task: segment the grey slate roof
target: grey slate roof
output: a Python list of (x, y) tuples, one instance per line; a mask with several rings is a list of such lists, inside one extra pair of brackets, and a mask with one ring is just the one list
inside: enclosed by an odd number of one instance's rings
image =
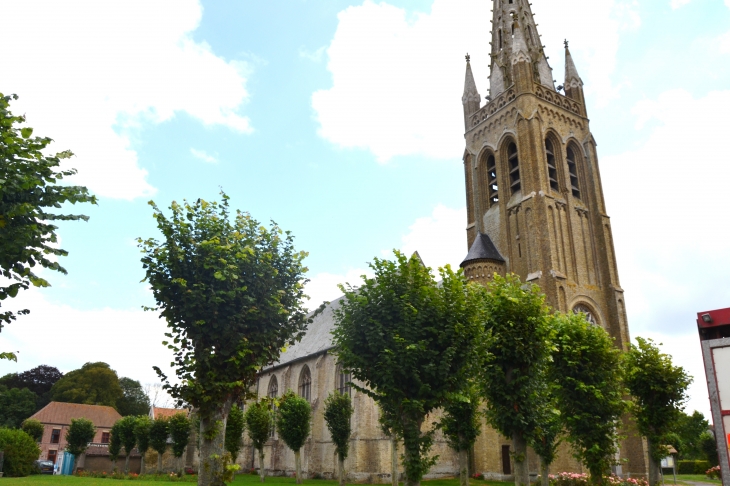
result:
[(486, 234), (479, 233), (471, 247), (466, 258), (461, 264), (462, 267), (469, 262), (477, 260), (492, 260), (502, 262), (506, 261), (501, 255), (495, 246), (490, 237)]
[(334, 329), (334, 309), (338, 308), (344, 296), (333, 301), (327, 306), (323, 312), (316, 316), (308, 328), (305, 335), (301, 341), (289, 347), (282, 353), (278, 362), (267, 368), (275, 367), (331, 349), (333, 347), (331, 331)]

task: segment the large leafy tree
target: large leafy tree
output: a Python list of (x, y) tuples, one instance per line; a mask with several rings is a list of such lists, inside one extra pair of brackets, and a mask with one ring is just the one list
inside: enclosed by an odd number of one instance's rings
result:
[(56, 382), (51, 389), (51, 397), (53, 401), (108, 406), (116, 407), (118, 402), (123, 395), (117, 374), (108, 364), (101, 362), (85, 363), (80, 369), (69, 372)]
[(238, 456), (243, 445), (243, 434), (245, 425), (243, 411), (237, 404), (234, 404), (230, 411), (226, 425), (225, 444), (225, 448), (231, 455), (231, 459), (234, 464), (237, 460)]
[[(66, 274), (66, 270), (57, 262), (56, 257), (68, 255), (67, 251), (57, 247), (56, 221), (88, 220), (88, 216), (57, 213), (64, 203), (96, 203), (96, 198), (88, 193), (87, 189), (79, 186), (59, 185), (60, 181), (77, 173), (74, 169), (60, 169), (62, 161), (73, 156), (70, 150), (51, 155), (46, 151), (53, 139), (46, 137), (34, 137), (32, 128), (24, 126), (25, 116), (14, 116), (10, 110), (10, 102), (17, 99), (16, 95), (6, 96), (0, 93), (0, 275), (4, 278), (0, 286), (0, 301), (16, 297), (19, 291), (31, 287), (49, 287), (50, 283), (35, 273), (35, 268), (40, 267)], [(0, 311), (0, 328), (16, 319), (16, 311)], [(17, 314), (27, 314), (29, 310), (19, 310)]]
[(173, 454), (178, 463), (178, 469), (181, 475), (184, 474), (184, 468), (182, 462), (182, 457), (187, 446), (190, 438), (192, 424), (186, 413), (181, 412), (172, 416), (168, 421), (169, 435), (172, 441), (172, 448)]
[(278, 359), (282, 348), (301, 339), (310, 320), (303, 305), (306, 268), (301, 264), (306, 254), (294, 250), (293, 237), (274, 224), (268, 229), (246, 213), (238, 211), (231, 217), (227, 195), (222, 194), (222, 202), (172, 203), (170, 219), (153, 203), (154, 215), (163, 239), (138, 240), (143, 252), (142, 261), (160, 313), (168, 324), (170, 340), (164, 343), (174, 352), (174, 368), (180, 383), (172, 384), (160, 370), (155, 368), (172, 396), (197, 408), (200, 418), (200, 452), (199, 485), (220, 484), (227, 473), (223, 459), (226, 420), (233, 402), (252, 386), (261, 367)]
[(409, 486), (417, 485), (436, 459), (429, 456), (434, 430), (421, 431), (426, 416), (446, 403), (451, 394), (460, 388), (465, 379), (467, 362), (473, 359), (480, 333), (479, 308), (476, 286), (468, 286), (463, 274), (453, 272), (449, 266), (440, 270), (441, 283), (437, 282), (429, 268), (425, 267), (417, 254), (409, 258), (395, 251), (396, 260), (392, 261), (376, 259), (371, 265), (375, 278), (368, 278), (357, 288), (350, 286), (341, 288), (345, 295), (340, 308), (335, 310), (334, 344), (339, 361), (363, 386), (354, 382), (352, 386), (371, 397), (392, 413), (395, 419), (392, 424), (395, 433), (403, 438), (405, 449), (404, 464)]
[(279, 399), (279, 405), (276, 416), (276, 426), (280, 437), (290, 449), (294, 452), (295, 458), (296, 484), (302, 484), (301, 459), (300, 455), (301, 449), (309, 436), (311, 427), (311, 407), (308, 401), (302, 397), (289, 390)]
[(37, 396), (28, 389), (20, 389), (16, 388), (8, 389), (3, 385), (0, 385), (0, 427), (15, 428), (19, 428), (24, 420), (30, 417), (35, 412)]
[(264, 447), (271, 435), (274, 425), (274, 417), (272, 400), (264, 398), (259, 401), (249, 403), (244, 413), (244, 419), (246, 426), (247, 433), (252, 442), (253, 448), (259, 452), (259, 464), (260, 482), (265, 482), (264, 451)]
[(684, 403), (687, 399), (687, 389), (693, 380), (682, 367), (674, 366), (670, 356), (661, 352), (659, 348), (653, 341), (637, 337), (637, 345), (631, 344), (624, 358), (625, 370), (625, 383), (633, 398), (631, 409), (640, 432), (647, 440), (649, 456), (649, 484), (654, 485), (661, 479), (659, 466), (662, 459), (667, 456), (667, 435), (674, 429), (681, 418), (681, 413)]
[(148, 396), (144, 391), (139, 381), (125, 377), (119, 378), (119, 385), (122, 391), (122, 396), (117, 400), (116, 407), (118, 412), (123, 416), (132, 415), (139, 416), (148, 415), (150, 408), (150, 401)]
[(95, 427), (91, 421), (83, 418), (71, 419), (71, 423), (66, 434), (66, 450), (74, 456), (74, 463), (73, 472), (76, 473), (81, 456), (85, 454), (88, 445), (94, 438), (96, 431)]
[(557, 402), (567, 434), (566, 439), (572, 444), (575, 456), (588, 467), (593, 484), (602, 484), (604, 475), (609, 469), (615, 455), (618, 441), (617, 432), (621, 425), (621, 417), (626, 408), (624, 400), (625, 390), (622, 383), (621, 351), (605, 330), (588, 322), (583, 314), (565, 314), (557, 313), (553, 320), (555, 328), (552, 357), (554, 363), (550, 368), (551, 379), (554, 383)]
[(57, 368), (46, 365), (41, 365), (20, 373), (11, 373), (0, 378), (0, 384), (4, 385), (10, 388), (28, 389), (37, 395), (36, 411), (40, 409), (50, 402), (50, 391), (53, 386), (63, 375)]
[(672, 445), (678, 450), (679, 459), (704, 459), (705, 457), (701, 444), (703, 435), (708, 434), (710, 429), (710, 423), (701, 412), (695, 411), (690, 415), (681, 411), (679, 417), (673, 428), (674, 439), (666, 443)]
[(351, 432), (351, 419), (353, 412), (353, 407), (351, 398), (349, 394), (336, 391), (329, 395), (325, 401), (324, 418), (327, 427), (330, 433), (338, 459), (338, 476), (340, 486), (344, 486), (346, 482), (346, 475), (344, 466), (344, 462), (348, 455)]
[(537, 285), (524, 285), (516, 275), (496, 276), (482, 294), (485, 314), (484, 331), (492, 336), (487, 342), (489, 360), (480, 373), (479, 383), (486, 400), (486, 416), (489, 423), (503, 435), (512, 439), (515, 470), (515, 482), (516, 486), (529, 484), (529, 472), (527, 460), (527, 445), (536, 441), (536, 434), (540, 420), (540, 392), (545, 388), (542, 380), (549, 356), (549, 339), (550, 335), (549, 312), (545, 304), (545, 298)]
[(124, 448), (126, 457), (125, 462), (125, 473), (129, 473), (129, 464), (131, 455), (133, 450), (137, 444), (137, 433), (136, 435), (137, 418), (132, 416), (122, 417), (116, 424), (119, 426), (119, 431), (121, 443)]
[(40, 443), (45, 429), (44, 425), (39, 421), (35, 419), (27, 419), (22, 422), (21, 429), (36, 440), (36, 442)]
[(459, 455), (460, 486), (469, 486), (469, 478), (468, 455), (481, 431), (479, 408), (481, 400), (477, 389), (472, 383), (468, 383), (460, 393), (454, 394), (444, 407), (444, 417), (441, 423), (444, 434), (449, 444)]

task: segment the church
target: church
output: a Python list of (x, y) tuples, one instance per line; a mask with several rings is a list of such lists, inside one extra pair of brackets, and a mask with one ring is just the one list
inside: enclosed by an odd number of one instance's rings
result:
[[(559, 311), (584, 312), (593, 324), (603, 327), (624, 350), (629, 345), (629, 335), (623, 290), (620, 285), (609, 216), (605, 206), (595, 140), (590, 130), (582, 82), (566, 42), (564, 84), (556, 87), (528, 0), (493, 0), (490, 87), (484, 102), (478, 90), (467, 54), (465, 83), (462, 99), (465, 129), (464, 173), (467, 209), (465, 258), (461, 265), (468, 279), (486, 285), (495, 274), (513, 273), (541, 287), (549, 305)], [(332, 349), (333, 310), (340, 304), (338, 299), (315, 318), (303, 340), (285, 351), (278, 362), (260, 372), (257, 388), (258, 396), (279, 397), (289, 388), (309, 400), (313, 409), (312, 433), (302, 452), (302, 469), (311, 477), (334, 477), (337, 469), (336, 452), (323, 419), (324, 399), (334, 390), (351, 394), (354, 406), (353, 427), (350, 450), (345, 466), (350, 481), (390, 482), (391, 441), (379, 428), (377, 407), (371, 398), (348, 387), (349, 377), (338, 365)], [(492, 479), (512, 480), (511, 441), (485, 424), (470, 456), (470, 471)], [(268, 474), (291, 474), (294, 470), (294, 455), (274, 432), (266, 446), (263, 466), (247, 439), (238, 461), (244, 469), (264, 467)], [(620, 446), (618, 473), (634, 477), (647, 475), (647, 461), (643, 442), (627, 423)], [(440, 457), (426, 477), (458, 476), (458, 456), (438, 433), (431, 453)], [(587, 472), (564, 445), (551, 471)], [(529, 454), (530, 473), (538, 474), (539, 464), (536, 454)]]

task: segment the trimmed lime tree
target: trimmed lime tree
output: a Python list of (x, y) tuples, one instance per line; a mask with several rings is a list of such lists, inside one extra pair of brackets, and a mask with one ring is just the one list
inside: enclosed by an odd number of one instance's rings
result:
[(444, 407), (444, 416), (441, 423), (445, 437), (450, 445), (459, 455), (460, 486), (469, 486), (469, 477), (468, 454), (480, 433), (479, 406), (481, 401), (477, 388), (472, 385), (464, 388), (460, 393), (454, 394)]
[(179, 474), (184, 475), (184, 465), (182, 459), (184, 453), (190, 439), (192, 423), (185, 413), (181, 412), (172, 416), (168, 421), (169, 433), (172, 443), (172, 450), (178, 464)]
[(636, 337), (636, 345), (630, 344), (629, 351), (624, 355), (625, 375), (625, 383), (633, 398), (630, 408), (636, 420), (638, 431), (646, 438), (649, 455), (649, 483), (653, 486), (660, 480), (659, 467), (661, 460), (668, 455), (666, 448), (668, 434), (673, 431), (682, 417), (683, 404), (687, 401), (687, 389), (693, 380), (682, 367), (674, 366), (670, 356), (662, 352), (652, 340)]
[(169, 434), (169, 422), (167, 418), (163, 417), (158, 417), (152, 421), (150, 428), (150, 439), (149, 443), (151, 448), (157, 452), (157, 460), (156, 473), (159, 474), (162, 472), (162, 461), (165, 451), (167, 450)]
[(585, 464), (589, 470), (592, 484), (603, 484), (604, 474), (608, 472), (616, 452), (618, 439), (617, 432), (621, 425), (621, 416), (627, 408), (623, 398), (625, 391), (621, 379), (621, 350), (614, 345), (614, 341), (603, 329), (588, 322), (582, 314), (565, 314), (557, 313), (553, 319), (555, 330), (552, 355), (553, 363), (550, 369), (551, 381), (555, 382), (555, 393), (557, 402), (567, 434), (566, 439), (571, 443), (576, 458)]
[(309, 436), (311, 427), (311, 407), (308, 401), (302, 397), (289, 390), (279, 400), (276, 416), (276, 426), (280, 437), (290, 449), (294, 452), (295, 458), (296, 484), (302, 484), (301, 457), (301, 449)]
[(35, 419), (27, 419), (22, 422), (21, 429), (29, 435), (34, 438), (35, 442), (41, 442), (43, 434), (45, 429), (42, 423)]
[(141, 416), (137, 417), (134, 428), (134, 434), (136, 439), (137, 449), (141, 456), (140, 474), (145, 474), (146, 470), (145, 457), (150, 447), (150, 431), (152, 423), (151, 419), (146, 414)]
[(348, 455), (349, 451), (349, 444), (351, 432), (351, 419), (353, 412), (352, 400), (349, 394), (343, 394), (338, 391), (334, 391), (325, 399), (324, 419), (333, 441), (338, 459), (338, 477), (340, 486), (344, 486), (346, 482), (346, 476), (344, 462)]
[(115, 473), (117, 469), (117, 461), (122, 448), (120, 428), (117, 421), (112, 427), (110, 431), (110, 440), (108, 448), (110, 459), (112, 463), (112, 469)]
[(235, 403), (231, 408), (226, 425), (225, 448), (230, 454), (232, 463), (236, 463), (238, 456), (243, 445), (243, 434), (245, 425), (244, 421), (243, 410)]
[(528, 284), (524, 285), (516, 275), (511, 274), (503, 278), (497, 274), (482, 294), (484, 305), (484, 332), (492, 335), (487, 342), (488, 360), (479, 374), (478, 383), (486, 400), (486, 417), (488, 422), (503, 435), (512, 439), (515, 485), (529, 485), (529, 473), (527, 461), (527, 446), (535, 441), (540, 418), (539, 404), (540, 392), (544, 387), (542, 380), (549, 356), (548, 340), (550, 336), (549, 312), (545, 304), (545, 298), (538, 286)]
[(72, 419), (66, 434), (66, 450), (74, 456), (74, 462), (73, 473), (75, 474), (79, 466), (79, 463), (84, 456), (89, 443), (92, 442), (96, 432), (96, 428), (90, 420), (82, 418), (77, 419)]
[(441, 284), (415, 253), (410, 259), (396, 251), (394, 261), (376, 259), (369, 265), (375, 274), (375, 278), (366, 278), (359, 287), (340, 286), (345, 295), (339, 309), (335, 309), (334, 345), (338, 360), (362, 386), (353, 381), (352, 386), (371, 397), (394, 415), (392, 425), (394, 435), (403, 437), (405, 449), (404, 466), (409, 486), (418, 486), (423, 476), (436, 461), (429, 455), (436, 429), (422, 430), (427, 415), (446, 404), (451, 394), (459, 390), (465, 380), (467, 362), (474, 359), (480, 332), (478, 293), (475, 286), (468, 286), (463, 274), (453, 272), (449, 266), (439, 270)]
[(247, 404), (247, 407), (244, 413), (245, 428), (255, 450), (257, 450), (259, 455), (259, 464), (260, 482), (265, 482), (264, 453), (264, 446), (270, 437), (274, 426), (274, 418), (272, 401), (267, 398)]
[(160, 314), (167, 321), (169, 341), (164, 343), (174, 354), (174, 368), (180, 383), (172, 384), (159, 368), (155, 368), (170, 394), (180, 402), (184, 402), (197, 409), (200, 417), (200, 452), (199, 485), (220, 485), (235, 472), (236, 467), (226, 464), (224, 444), (226, 421), (234, 400), (254, 385), (258, 371), (266, 364), (277, 361), (283, 348), (301, 339), (310, 320), (303, 305), (306, 268), (301, 264), (307, 253), (294, 251), (293, 237), (274, 224), (268, 229), (246, 213), (238, 211), (231, 217), (227, 196), (222, 193), (222, 203), (198, 200), (194, 203), (172, 204), (170, 219), (153, 203), (154, 216), (164, 240), (138, 240), (143, 253), (142, 262)]
[[(0, 301), (16, 297), (19, 291), (33, 287), (49, 287), (50, 283), (33, 271), (39, 267), (66, 274), (66, 270), (57, 262), (57, 257), (69, 255), (67, 251), (57, 247), (56, 221), (87, 221), (88, 217), (83, 215), (59, 214), (56, 210), (66, 203), (96, 203), (96, 197), (90, 195), (85, 187), (57, 184), (60, 180), (77, 174), (75, 169), (60, 170), (61, 162), (73, 156), (72, 152), (65, 151), (50, 155), (47, 150), (52, 141), (50, 137), (32, 137), (33, 129), (24, 125), (26, 116), (14, 116), (10, 110), (10, 102), (19, 99), (16, 95), (6, 96), (0, 92), (0, 182), (0, 271), (3, 281), (0, 285)], [(17, 311), (0, 311), (0, 328), (16, 319), (16, 315), (29, 314), (28, 309)], [(0, 359), (14, 359), (14, 353), (0, 353)]]
[(125, 465), (124, 470), (125, 474), (129, 474), (129, 465), (132, 452), (137, 444), (136, 428), (137, 422), (137, 418), (132, 416), (127, 416), (117, 421), (119, 428), (120, 440), (125, 452)]

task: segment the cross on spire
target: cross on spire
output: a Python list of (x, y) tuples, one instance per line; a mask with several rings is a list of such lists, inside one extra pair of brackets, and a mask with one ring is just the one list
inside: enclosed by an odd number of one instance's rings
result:
[(566, 49), (569, 47), (569, 42), (566, 38), (564, 41), (564, 45)]
[(467, 53), (465, 57), (467, 62), (470, 62), (470, 55)]

